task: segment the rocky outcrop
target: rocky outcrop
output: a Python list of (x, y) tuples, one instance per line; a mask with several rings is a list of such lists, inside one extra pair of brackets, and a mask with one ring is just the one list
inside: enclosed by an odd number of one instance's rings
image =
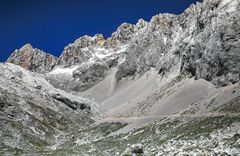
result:
[(15, 50), (13, 54), (8, 58), (7, 62), (9, 62), (20, 66), (31, 71), (39, 73), (43, 73), (48, 72), (53, 69), (53, 68), (57, 61), (57, 58), (54, 56), (44, 52), (38, 49), (34, 48), (29, 44), (27, 44), (18, 50)]
[(135, 26), (131, 24), (127, 23), (123, 23), (117, 30), (117, 31), (112, 34), (111, 38), (108, 39), (110, 43), (108, 43), (112, 46), (116, 46), (120, 44), (126, 44), (132, 39), (134, 32), (134, 28)]
[(73, 109), (74, 110), (81, 109), (79, 110), (84, 110), (90, 113), (90, 105), (86, 104), (87, 103), (82, 103), (75, 101), (73, 101), (68, 98), (63, 96), (64, 95), (58, 94), (54, 94), (52, 97), (58, 101), (59, 101), (65, 104), (69, 107)]
[(239, 63), (240, 59), (239, 50), (240, 50), (239, 43), (240, 35), (239, 37), (240, 21), (239, 23), (240, 15), (240, 1), (233, 1), (220, 0), (216, 1), (206, 1), (202, 4), (194, 5), (183, 14), (183, 18), (193, 13), (191, 12), (196, 12), (196, 14), (193, 21), (194, 21), (195, 30), (191, 32), (190, 38), (191, 38), (186, 50), (182, 56), (183, 62), (182, 60), (181, 72), (187, 71), (191, 73), (197, 79), (202, 78), (211, 81), (215, 84), (219, 86), (223, 86), (235, 83), (239, 81), (240, 64)]
[(94, 57), (95, 50), (94, 47), (99, 47), (103, 48), (106, 42), (103, 36), (104, 35), (98, 34), (93, 37), (88, 36), (84, 36), (76, 40), (74, 43), (70, 44), (64, 48), (64, 50), (60, 56), (58, 64), (64, 66), (68, 66), (80, 64), (89, 60)]
[(90, 88), (95, 85), (99, 82), (105, 77), (107, 69), (108, 69), (107, 65), (104, 63), (96, 63), (92, 64), (86, 64), (77, 69), (73, 72), (73, 78), (78, 80), (80, 82), (77, 87), (75, 85), (75, 88), (79, 91), (84, 91)]
[[(131, 42), (131, 43), (126, 51), (129, 52), (125, 62), (119, 66), (119, 70), (117, 73), (117, 78), (120, 79), (125, 76), (132, 75), (139, 73), (147, 72), (150, 68), (159, 68), (159, 64), (162, 63), (167, 66), (174, 65), (169, 55), (168, 54), (171, 48), (173, 40), (177, 37), (179, 29), (177, 24), (175, 15), (167, 14), (163, 14), (152, 17), (154, 18), (148, 23), (141, 21), (136, 25), (141, 25), (140, 27), (141, 29), (136, 33)], [(176, 29), (173, 29), (173, 25), (175, 25)], [(165, 61), (165, 63), (162, 62)]]
[(78, 65), (85, 62), (90, 62), (97, 59), (102, 59), (102, 55), (104, 55), (114, 53), (122, 49), (121, 47), (128, 44), (131, 40), (133, 36), (133, 35), (137, 29), (140, 29), (141, 25), (145, 25), (143, 21), (141, 21), (138, 26), (139, 27), (135, 29), (135, 25), (134, 25), (127, 23), (122, 24), (112, 35), (110, 38), (105, 39), (102, 34), (96, 34), (95, 36), (91, 37), (86, 35), (86, 36), (81, 37), (74, 42), (74, 43), (70, 44), (64, 48), (64, 50), (60, 56), (58, 64), (62, 66), (67, 66)]

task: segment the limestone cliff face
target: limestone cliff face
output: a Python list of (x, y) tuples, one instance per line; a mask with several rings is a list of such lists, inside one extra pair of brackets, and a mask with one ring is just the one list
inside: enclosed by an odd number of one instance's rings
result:
[(134, 25), (128, 23), (124, 23), (114, 32), (110, 38), (105, 39), (102, 34), (96, 34), (96, 35), (92, 37), (88, 36), (84, 36), (78, 39), (73, 43), (72, 43), (65, 47), (59, 59), (58, 64), (62, 66), (69, 66), (76, 65), (98, 59), (102, 60), (101, 56), (99, 59), (98, 54), (100, 54), (104, 55), (113, 53), (119, 50), (123, 46), (129, 44), (133, 36), (134, 32)]
[(86, 36), (84, 36), (76, 40), (74, 43), (70, 44), (64, 48), (64, 50), (59, 59), (58, 65), (68, 66), (80, 64), (84, 62), (87, 62), (91, 57), (92, 59), (94, 51), (92, 48), (96, 46), (99, 47), (103, 47), (105, 43), (105, 38), (104, 40), (103, 35), (95, 35), (94, 37)]
[(240, 39), (239, 33), (240, 27), (240, 2), (237, 0), (230, 1), (224, 0), (215, 0), (213, 1), (206, 1), (191, 6), (182, 14), (178, 16), (167, 14), (161, 14), (153, 17), (149, 23), (145, 24), (140, 32), (135, 36), (133, 38), (130, 45), (126, 51), (128, 51), (128, 55), (127, 59), (119, 68), (117, 75), (118, 79), (127, 75), (141, 73), (146, 71), (152, 67), (159, 69), (160, 74), (164, 74), (174, 72), (179, 72), (179, 75), (186, 75), (193, 76), (197, 79), (201, 78), (212, 82), (217, 85), (222, 86), (237, 82), (239, 81), (240, 63), (239, 45)]
[(18, 65), (24, 68), (34, 72), (40, 73), (44, 73), (49, 71), (52, 70), (58, 59), (54, 56), (44, 52), (38, 49), (34, 48), (29, 44), (27, 44), (18, 50), (14, 51), (14, 52), (9, 58), (7, 61), (8, 62)]

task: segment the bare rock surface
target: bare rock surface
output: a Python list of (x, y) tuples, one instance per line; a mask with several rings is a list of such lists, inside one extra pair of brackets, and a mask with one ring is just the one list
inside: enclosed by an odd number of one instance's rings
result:
[(24, 68), (34, 72), (41, 73), (45, 73), (51, 71), (57, 62), (58, 58), (50, 54), (44, 52), (38, 49), (34, 48), (29, 44), (27, 44), (18, 50), (15, 50), (12, 55), (11, 55), (7, 61), (8, 62), (18, 65)]
[(56, 136), (74, 131), (74, 130), (82, 128), (94, 122), (91, 118), (92, 115), (90, 107), (90, 101), (86, 99), (77, 97), (64, 91), (56, 89), (52, 86), (41, 76), (26, 70), (18, 66), (8, 63), (5, 64), (0, 64), (0, 71), (1, 69), (0, 80), (1, 85), (0, 88), (0, 136), (1, 140), (0, 144), (1, 150), (5, 148), (12, 149), (36, 150), (53, 145), (57, 142)]
[(173, 68), (178, 67), (181, 75), (189, 75), (199, 79), (201, 78), (211, 82), (219, 86), (223, 86), (235, 83), (239, 81), (239, 73), (240, 69), (239, 60), (239, 33), (238, 33), (240, 25), (239, 1), (215, 0), (217, 1), (206, 1), (191, 6), (182, 14), (178, 16), (167, 14), (161, 14), (153, 17), (150, 22), (143, 27), (140, 32), (133, 36), (130, 46), (128, 46), (128, 56), (126, 60), (119, 68), (117, 75), (118, 79), (139, 73), (145, 72), (152, 67), (157, 68), (161, 74), (169, 73), (174, 71)]

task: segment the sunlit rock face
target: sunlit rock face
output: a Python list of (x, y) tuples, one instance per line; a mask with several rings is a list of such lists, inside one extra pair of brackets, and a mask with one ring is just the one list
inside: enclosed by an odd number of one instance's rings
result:
[(92, 37), (88, 36), (84, 36), (78, 39), (73, 43), (65, 47), (63, 52), (59, 59), (59, 60), (58, 64), (64, 66), (78, 65), (85, 62), (90, 62), (96, 60), (101, 60), (107, 56), (105, 55), (111, 55), (118, 51), (122, 49), (123, 46), (128, 44), (130, 41), (134, 33), (134, 25), (126, 23), (124, 23), (114, 32), (110, 38), (105, 39), (102, 34), (98, 34)]
[(149, 23), (145, 25), (145, 22), (140, 21), (143, 28), (137, 35), (133, 37), (131, 43), (126, 51), (128, 51), (128, 56), (126, 61), (121, 65), (118, 74), (118, 78), (128, 74), (142, 73), (148, 70), (152, 67), (159, 69), (164, 69), (166, 74), (173, 71), (177, 66), (179, 70), (179, 74), (183, 75), (187, 74), (193, 76), (197, 79), (205, 79), (217, 85), (222, 86), (238, 82), (239, 80), (240, 62), (239, 48), (239, 31), (240, 25), (239, 20), (240, 16), (239, 11), (239, 2), (237, 1), (215, 0), (217, 1), (206, 1), (191, 6), (182, 14), (178, 16), (167, 14), (161, 14), (153, 17)]
[(15, 50), (13, 54), (11, 55), (7, 61), (8, 62), (21, 66), (24, 68), (34, 72), (40, 73), (44, 73), (48, 72), (53, 69), (54, 66), (57, 62), (58, 58), (50, 54), (44, 52), (38, 49), (34, 48), (29, 44), (27, 44), (18, 50)]

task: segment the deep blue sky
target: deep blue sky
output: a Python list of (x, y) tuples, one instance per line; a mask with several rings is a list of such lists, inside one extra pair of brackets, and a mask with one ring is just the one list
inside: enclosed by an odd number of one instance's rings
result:
[(59, 56), (65, 46), (81, 36), (86, 34), (92, 36), (97, 33), (101, 33), (108, 38), (115, 29), (124, 22), (127, 22), (135, 24), (140, 18), (149, 21), (153, 15), (161, 13), (169, 13), (180, 14), (191, 4), (202, 0), (0, 0), (0, 62), (5, 61), (12, 52), (27, 43), (31, 43), (35, 47), (58, 56)]

